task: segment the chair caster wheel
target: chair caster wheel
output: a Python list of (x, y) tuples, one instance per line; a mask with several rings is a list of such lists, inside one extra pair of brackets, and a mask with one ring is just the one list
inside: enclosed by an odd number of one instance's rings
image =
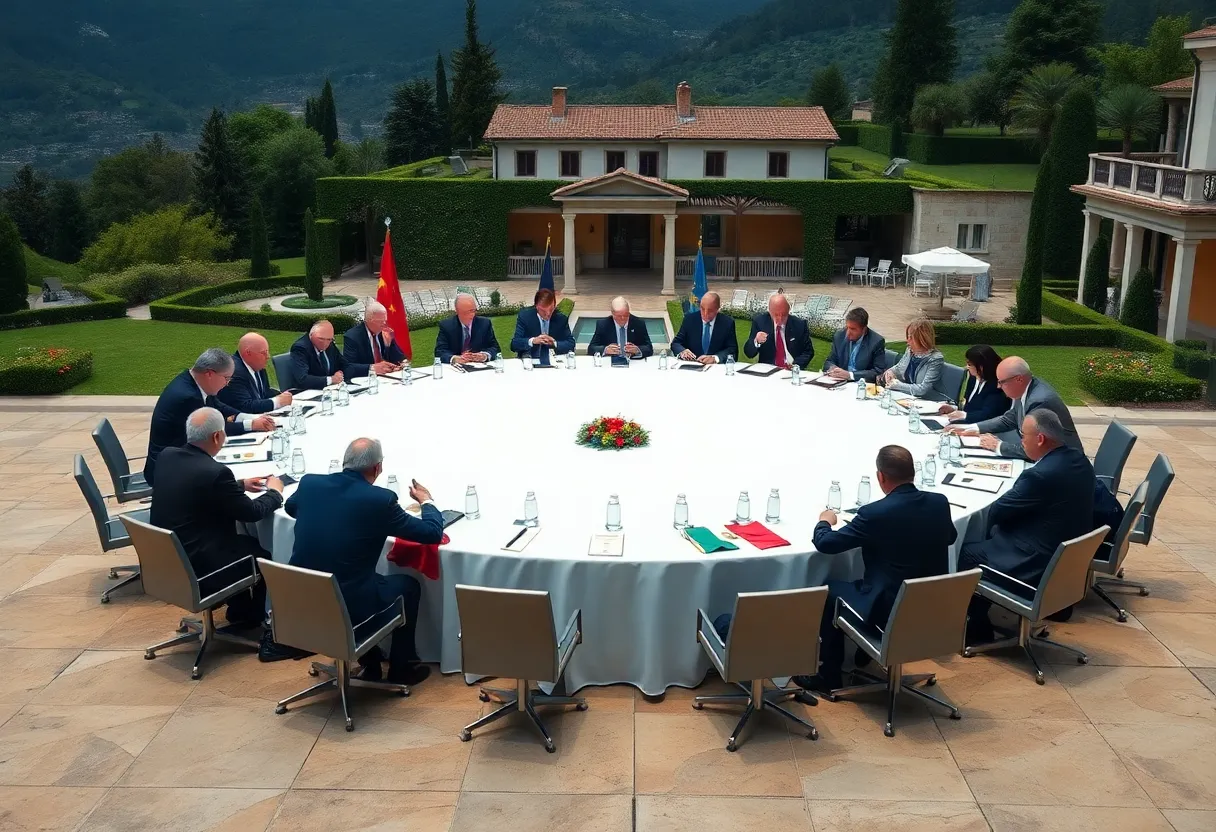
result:
[(698, 702), (694, 702), (692, 707), (697, 710), (703, 710), (704, 705), (703, 704), (703, 703)]
[(727, 752), (733, 752), (737, 751), (737, 746), (736, 741), (732, 740), (727, 743), (726, 748)]
[(1041, 672), (1037, 672), (1035, 676), (1035, 680), (1037, 684), (1041, 685), (1045, 685), (1045, 677)]
[(884, 728), (884, 735), (889, 738), (894, 738), (894, 733), (893, 726), (889, 723), (887, 723)]
[(1146, 587), (1140, 590), (1139, 593), (1141, 597), (1145, 597), (1150, 594), (1150, 590)]
[(287, 713), (287, 707), (284, 705), (276, 705), (274, 712), (278, 715), (281, 715)]
[(345, 730), (348, 732), (352, 732), (354, 729), (353, 721), (348, 717), (345, 722)]
[(808, 738), (813, 741), (817, 741), (819, 737), (819, 733), (816, 728), (812, 728), (808, 734)]
[(105, 604), (111, 603), (109, 598), (108, 595), (102, 595), (100, 599), (100, 603)]
[(319, 675), (319, 671), (314, 667), (310, 667), (307, 674), (311, 677), (316, 677)]
[(964, 648), (962, 655), (966, 658), (971, 658), (975, 655), (970, 648)]
[(1078, 656), (1078, 663), (1084, 665), (1089, 663), (1089, 656)]
[(472, 737), (471, 732), (467, 731), (460, 731), (459, 737), (462, 742), (467, 742), (471, 741)]
[(1126, 612), (1120, 609), (1117, 619), (1118, 622), (1123, 623), (1127, 621), (1128, 617)]
[(936, 683), (936, 676), (931, 676), (925, 680), (925, 686), (928, 687), (934, 686)]
[(833, 703), (838, 701), (839, 697), (834, 694), (827, 693), (829, 694), (824, 694), (824, 698), (828, 701)]
[(490, 702), (490, 697), (486, 693), (482, 692), (477, 696), (481, 702)]
[(403, 687), (399, 692), (400, 696), (404, 698), (410, 696), (410, 690)]
[(589, 708), (586, 702), (576, 703), (576, 711), (585, 711)]
[(198, 668), (194, 668), (191, 672), (191, 680), (199, 680), (202, 674)]
[(555, 753), (555, 746), (552, 740), (547, 740), (545, 743), (545, 748), (548, 753)]
[(115, 569), (111, 569), (107, 577), (111, 580), (116, 580), (119, 576)]
[(146, 660), (151, 660), (155, 658), (155, 653), (151, 651), (145, 651), (144, 658)]
[(953, 720), (961, 720), (961, 715), (958, 710), (954, 710), (950, 712), (949, 718)]

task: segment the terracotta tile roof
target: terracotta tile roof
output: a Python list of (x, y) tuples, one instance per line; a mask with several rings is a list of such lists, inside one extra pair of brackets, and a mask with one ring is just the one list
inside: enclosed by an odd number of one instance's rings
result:
[(688, 198), (689, 192), (685, 189), (657, 178), (645, 176), (623, 168), (613, 171), (566, 185), (552, 192), (551, 197), (559, 197), (609, 179), (616, 178), (630, 179), (664, 191), (678, 198)]
[(1193, 76), (1186, 76), (1186, 77), (1167, 82), (1153, 87), (1154, 90), (1162, 92), (1181, 91), (1190, 91), (1193, 87)]
[(676, 116), (676, 105), (571, 105), (564, 120), (551, 118), (551, 105), (499, 105), (485, 133), (485, 139), (492, 141), (533, 139), (548, 140), (623, 140), (646, 141), (697, 140), (756, 140), (838, 142), (840, 138), (821, 107), (699, 106), (693, 108), (694, 119), (683, 122)]
[(1185, 35), (1186, 40), (1216, 37), (1216, 24)]

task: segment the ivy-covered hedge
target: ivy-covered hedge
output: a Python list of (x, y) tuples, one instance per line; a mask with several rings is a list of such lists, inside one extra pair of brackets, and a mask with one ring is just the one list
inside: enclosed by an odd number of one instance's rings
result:
[(85, 286), (69, 285), (65, 289), (82, 294), (90, 299), (89, 303), (74, 305), (21, 310), (16, 312), (0, 315), (0, 330), (7, 330), (66, 323), (119, 318), (125, 317), (127, 304), (120, 298)]
[(92, 373), (93, 354), (88, 351), (64, 348), (20, 347), (13, 358), (0, 358), (0, 394), (13, 395), (44, 395), (61, 393), (90, 377)]
[[(1030, 136), (955, 135), (937, 136), (921, 133), (906, 133), (904, 139), (907, 158), (918, 163), (937, 165), (968, 164), (1039, 164), (1042, 152)], [(857, 146), (886, 156), (890, 145), (890, 130), (887, 126), (864, 123), (836, 125), (841, 145)], [(1096, 150), (1102, 152), (1122, 152), (1121, 140), (1103, 139), (1098, 141)], [(1137, 152), (1151, 150), (1147, 142), (1139, 141), (1132, 147)]]
[(1104, 402), (1171, 402), (1196, 400), (1202, 395), (1203, 385), (1198, 380), (1186, 377), (1170, 367), (1166, 357), (1158, 353), (1117, 351), (1113, 353), (1100, 353), (1087, 356), (1081, 361), (1079, 368), (1079, 382), (1081, 387)]
[(314, 232), (317, 238), (317, 250), (322, 276), (336, 278), (341, 274), (341, 261), (340, 246), (341, 224), (335, 219), (322, 218), (314, 220)]

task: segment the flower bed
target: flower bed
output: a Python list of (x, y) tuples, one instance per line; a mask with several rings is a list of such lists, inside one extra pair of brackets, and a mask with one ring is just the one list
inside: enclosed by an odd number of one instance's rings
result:
[(0, 394), (19, 395), (40, 395), (61, 393), (90, 377), (92, 373), (93, 354), (87, 351), (62, 348), (20, 347), (14, 357), (0, 359)]
[(614, 450), (639, 447), (643, 447), (649, 444), (649, 433), (635, 422), (616, 417), (601, 417), (581, 426), (575, 440), (576, 444), (597, 449), (605, 449)]
[(1144, 352), (1114, 351), (1088, 355), (1081, 361), (1079, 373), (1080, 386), (1104, 402), (1171, 402), (1195, 400), (1202, 396), (1202, 383), (1179, 373), (1170, 366), (1169, 356)]

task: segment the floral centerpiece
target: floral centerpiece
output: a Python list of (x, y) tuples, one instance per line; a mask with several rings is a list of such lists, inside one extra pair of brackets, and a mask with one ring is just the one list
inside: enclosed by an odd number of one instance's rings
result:
[(649, 444), (649, 433), (637, 423), (618, 417), (601, 417), (581, 426), (575, 440), (578, 445), (599, 449), (620, 449), (642, 447)]

